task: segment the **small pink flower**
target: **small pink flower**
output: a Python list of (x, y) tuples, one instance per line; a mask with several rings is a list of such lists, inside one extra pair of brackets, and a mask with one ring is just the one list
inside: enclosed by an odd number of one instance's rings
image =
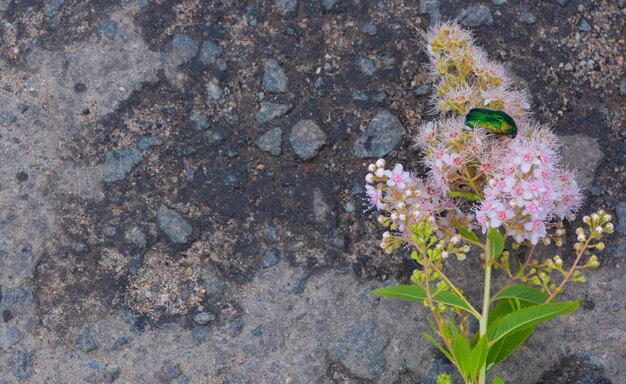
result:
[(366, 185), (366, 190), (368, 197), (370, 205), (368, 208), (369, 209), (376, 207), (377, 210), (380, 210), (384, 208), (383, 196), (382, 187), (380, 183), (375, 187), (370, 185)]
[(386, 170), (384, 175), (388, 177), (387, 184), (390, 187), (395, 187), (401, 190), (405, 190), (407, 182), (410, 182), (410, 176), (409, 172), (404, 171), (402, 164), (396, 164), (393, 170)]

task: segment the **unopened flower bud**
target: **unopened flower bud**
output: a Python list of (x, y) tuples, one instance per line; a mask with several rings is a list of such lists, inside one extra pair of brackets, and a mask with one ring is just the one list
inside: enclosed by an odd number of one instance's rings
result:
[(374, 180), (374, 175), (371, 173), (369, 173), (367, 174), (365, 179), (368, 184), (372, 184)]
[(562, 229), (558, 229), (555, 231), (555, 235), (561, 237), (559, 236), (563, 236), (564, 232), (563, 234), (564, 231)]
[(397, 221), (398, 219), (398, 214), (399, 213), (395, 212), (390, 215), (392, 216), (390, 216), (392, 221)]
[(384, 176), (385, 172), (386, 171), (382, 168), (378, 168), (374, 173), (376, 177), (381, 178)]
[(563, 243), (562, 239), (559, 238), (555, 240), (555, 244), (557, 247), (561, 247), (563, 244)]
[(583, 228), (580, 227), (576, 229), (575, 233), (578, 235), (584, 234), (584, 232)]
[(595, 228), (595, 232), (598, 234), (602, 234), (604, 231), (604, 230), (602, 226), (598, 226)]
[(387, 231), (383, 233), (382, 238), (385, 239), (389, 238), (391, 235), (392, 234), (388, 231)]
[(583, 223), (587, 224), (591, 224), (590, 223), (591, 218), (588, 216), (584, 216), (583, 219)]
[(542, 244), (545, 245), (549, 245), (551, 243), (551, 239), (549, 237), (546, 237), (542, 238)]
[(384, 168), (386, 164), (385, 160), (381, 158), (382, 159), (378, 159), (375, 164), (378, 168)]
[(579, 234), (577, 238), (577, 239), (579, 242), (583, 242), (586, 241), (586, 236), (583, 234)]
[(458, 236), (453, 236), (450, 240), (452, 244), (454, 244), (455, 245), (459, 243), (460, 239)]
[(461, 253), (457, 255), (458, 260), (462, 261), (466, 259), (466, 254), (462, 253)]
[(400, 222), (404, 222), (406, 219), (406, 215), (404, 214), (400, 214), (398, 217), (398, 218)]
[(610, 234), (613, 233), (614, 229), (614, 227), (612, 223), (607, 223), (604, 228), (605, 232)]
[(373, 172), (376, 171), (376, 166), (373, 164), (369, 164), (368, 169), (369, 172)]
[(576, 215), (572, 213), (571, 213), (567, 215), (566, 214), (566, 218), (571, 222), (575, 220), (576, 219)]
[(601, 209), (597, 211), (597, 214), (601, 216), (605, 214), (606, 212), (603, 210)]
[(447, 259), (449, 255), (448, 252), (444, 251), (441, 254), (441, 255), (443, 259)]
[(596, 244), (595, 247), (597, 250), (602, 251), (605, 249), (605, 244), (602, 242), (600, 242)]
[(382, 249), (386, 249), (386, 245), (383, 241), (382, 243), (381, 241), (380, 246)]
[(591, 218), (593, 222), (597, 222), (599, 219), (599, 215), (597, 213), (593, 213), (591, 216)]
[(405, 208), (406, 206), (407, 205), (403, 202), (399, 202), (397, 205), (397, 209), (401, 210)]
[(554, 257), (554, 263), (559, 266), (563, 264), (563, 261), (560, 256), (559, 257), (558, 255)]

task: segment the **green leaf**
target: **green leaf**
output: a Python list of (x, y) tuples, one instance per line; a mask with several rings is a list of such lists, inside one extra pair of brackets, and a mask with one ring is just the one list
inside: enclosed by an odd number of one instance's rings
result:
[(475, 233), (464, 228), (459, 226), (457, 229), (458, 230), (460, 235), (465, 239), (475, 242), (480, 242), (480, 241), (478, 237)]
[(452, 347), (455, 359), (456, 359), (457, 363), (456, 365), (463, 378), (466, 379), (470, 374), (471, 355), (472, 353), (468, 340), (461, 334), (457, 334), (456, 338), (454, 339)]
[[(372, 294), (383, 297), (389, 297), (404, 300), (418, 301), (421, 302), (427, 299), (425, 289), (417, 285), (399, 285), (401, 286), (383, 287), (371, 291)], [(465, 299), (458, 296), (448, 291), (442, 291), (432, 296), (433, 301), (459, 308), (476, 315), (476, 313)]]
[(497, 228), (490, 228), (487, 234), (487, 251), (489, 259), (492, 260), (500, 256), (504, 248), (504, 239), (500, 233)]
[(485, 363), (487, 358), (488, 350), (488, 343), (486, 335), (483, 335), (478, 341), (476, 345), (472, 350), (471, 357), (468, 363), (468, 373), (471, 379), (477, 377), (479, 373), (481, 368)]
[(422, 335), (434, 345), (454, 364), (455, 362), (453, 356), (431, 335), (423, 331)]
[(450, 197), (462, 197), (468, 200), (469, 201), (477, 201), (480, 199), (479, 198), (476, 194), (468, 192), (455, 191), (451, 191), (448, 193)]
[(518, 332), (524, 329), (532, 327), (540, 323), (548, 321), (558, 316), (573, 312), (579, 307), (579, 302), (551, 302), (553, 303), (535, 305), (521, 309), (503, 316), (488, 327), (489, 342), (492, 346), (497, 342), (510, 334)]
[(513, 298), (535, 304), (541, 304), (545, 302), (547, 298), (547, 295), (533, 288), (523, 285), (514, 285), (507, 288), (495, 296), (492, 301)]
[(490, 370), (509, 356), (524, 343), (527, 338), (531, 335), (534, 330), (534, 327), (529, 327), (518, 332), (512, 333), (501, 339), (490, 347), (487, 357), (487, 364)]
[(492, 382), (492, 384), (506, 384), (503, 379), (502, 379), (498, 376), (494, 377), (494, 378)]

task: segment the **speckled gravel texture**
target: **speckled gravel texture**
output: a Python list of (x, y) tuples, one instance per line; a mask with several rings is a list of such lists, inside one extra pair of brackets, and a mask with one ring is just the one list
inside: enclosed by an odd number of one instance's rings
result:
[[(419, 123), (430, 120), (430, 84), (420, 35), (437, 20), (457, 19), (466, 24), (491, 57), (505, 63), (516, 84), (531, 95), (536, 118), (552, 125), (564, 143), (563, 161), (579, 171), (587, 196), (584, 212), (602, 207), (614, 213), (618, 222), (599, 269), (588, 276), (588, 284), (571, 288), (566, 297), (583, 301), (579, 312), (543, 326), (498, 371), (510, 384), (626, 383), (626, 307), (622, 301), (626, 286), (626, 83), (625, 66), (626, 11), (624, 1), (298, 0), (229, 1), (225, 0), (47, 0), (0, 1), (0, 383), (304, 383), (433, 383), (437, 374), (454, 370), (419, 334), (427, 330), (426, 313), (419, 305), (374, 298), (368, 292), (375, 287), (407, 281), (413, 267), (402, 253), (387, 257), (376, 247), (381, 231), (371, 213), (362, 213), (363, 183), (367, 165), (376, 155), (405, 163), (421, 174), (419, 155), (410, 146)], [(470, 296), (478, 299), (479, 264), (470, 258), (461, 265)]]

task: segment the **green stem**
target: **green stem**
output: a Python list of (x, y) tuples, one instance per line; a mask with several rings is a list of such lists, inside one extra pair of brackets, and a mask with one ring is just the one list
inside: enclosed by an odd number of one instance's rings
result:
[[(490, 248), (488, 245), (485, 250), (486, 251), (485, 270), (485, 277), (482, 314), (480, 320), (479, 326), (480, 336), (484, 336), (487, 332), (488, 318), (490, 303), (490, 296), (491, 274), (491, 262), (492, 256), (490, 253)], [(479, 376), (479, 384), (486, 384), (486, 362), (481, 368)]]

